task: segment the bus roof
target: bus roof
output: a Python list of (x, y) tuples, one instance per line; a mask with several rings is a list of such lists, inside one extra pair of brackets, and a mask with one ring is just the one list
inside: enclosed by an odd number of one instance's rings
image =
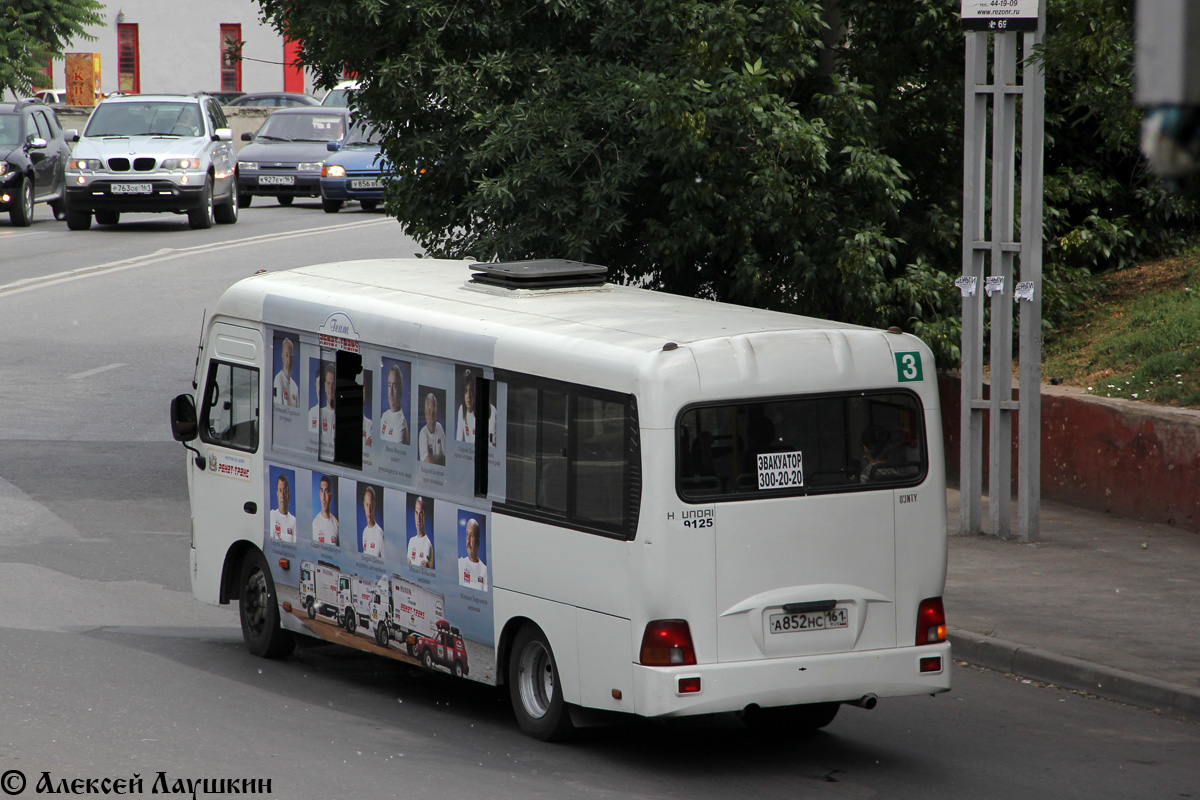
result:
[[(216, 313), (295, 328), (295, 317), (264, 310), (310, 308), (313, 312), (301, 329), (316, 329), (330, 312), (341, 311), (364, 323), (364, 340), (455, 360), (459, 353), (431, 332), (438, 331), (495, 339), (495, 366), (571, 380), (570, 374), (593, 374), (611, 389), (629, 390), (637, 382), (683, 379), (708, 395), (730, 395), (745, 391), (785, 393), (798, 390), (799, 379), (808, 390), (821, 391), (823, 386), (877, 385), (895, 350), (928, 350), (916, 337), (890, 335), (878, 329), (611, 284), (591, 288), (511, 289), (471, 283), (473, 262), (426, 259), (384, 259), (328, 263), (257, 275), (232, 287), (221, 300)], [(664, 355), (685, 349), (690, 352), (690, 368), (670, 359), (692, 377), (666, 375)], [(372, 328), (369, 320), (395, 320), (405, 328)]]
[(601, 287), (515, 290), (470, 283), (472, 262), (426, 259), (383, 259), (326, 263), (254, 276), (231, 290), (218, 312), (228, 314), (227, 303), (239, 299), (257, 304), (267, 294), (284, 295), (296, 301), (339, 306), (350, 312), (360, 308), (376, 313), (389, 306), (409, 320), (420, 321), (428, 314), (462, 317), (468, 326), (471, 320), (529, 330), (542, 328), (559, 336), (584, 338), (594, 344), (607, 344), (644, 352), (659, 351), (665, 343), (687, 344), (710, 339), (770, 331), (869, 330), (854, 325), (608, 283)]

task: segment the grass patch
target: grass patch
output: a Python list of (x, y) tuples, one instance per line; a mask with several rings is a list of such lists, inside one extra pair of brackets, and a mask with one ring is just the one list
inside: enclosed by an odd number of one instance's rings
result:
[(1200, 247), (1171, 258), (1099, 277), (1103, 285), (1090, 304), (1043, 344), (1043, 378), (1059, 378), (1064, 383), (1080, 387), (1093, 395), (1129, 399), (1179, 407), (1200, 407)]

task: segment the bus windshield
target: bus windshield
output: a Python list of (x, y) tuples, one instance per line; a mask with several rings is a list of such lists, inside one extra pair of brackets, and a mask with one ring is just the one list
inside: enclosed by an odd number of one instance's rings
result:
[(765, 496), (784, 496), (914, 485), (923, 481), (928, 467), (919, 398), (908, 392), (827, 395), (694, 406), (684, 410), (677, 421), (677, 487), (681, 498), (691, 501), (718, 499), (742, 500)]

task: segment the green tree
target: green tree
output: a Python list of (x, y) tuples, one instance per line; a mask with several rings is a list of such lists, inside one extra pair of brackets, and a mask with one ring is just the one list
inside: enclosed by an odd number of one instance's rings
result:
[(689, 0), (496, 0), (466, 4), (430, 0), (388, 5), (374, 0), (336, 4), (310, 0), (260, 0), (269, 19), (303, 43), (303, 57), (329, 85), (347, 69), (365, 79), (357, 107), (389, 133), (386, 152), (391, 163), (428, 170), (394, 184), (388, 207), (431, 254), (485, 259), (559, 256), (608, 264), (619, 277), (672, 291), (877, 323), (883, 281), (896, 266), (894, 224), (909, 195), (899, 163), (879, 149), (870, 88), (817, 64), (826, 30), (821, 2), (790, 0), (763, 5)]
[(95, 36), (88, 33), (87, 28), (104, 24), (103, 4), (97, 0), (5, 0), (0, 6), (0, 97), (8, 90), (19, 96), (30, 94), (33, 86), (52, 57), (61, 57), (66, 47), (78, 40), (95, 40)]
[[(771, 3), (688, 0), (411, 0), (403, 4), (372, 0), (259, 0), (266, 19), (303, 43), (301, 59), (329, 86), (348, 71), (363, 78), (357, 109), (386, 129), (386, 156), (405, 173), (389, 190), (388, 208), (431, 255), (507, 259), (559, 256), (608, 264), (617, 278), (671, 291), (879, 326), (896, 324), (923, 335), (946, 367), (958, 361), (961, 300), (952, 285), (961, 265), (962, 125), (964, 38), (958, 24), (959, 0), (777, 0)], [(1137, 152), (1137, 112), (1131, 100), (1132, 0), (1050, 0), (1044, 59), (1047, 81), (1045, 320), (1051, 327), (1083, 299), (1088, 271), (1103, 271), (1176, 246), (1198, 217), (1194, 198), (1168, 195), (1146, 171)]]

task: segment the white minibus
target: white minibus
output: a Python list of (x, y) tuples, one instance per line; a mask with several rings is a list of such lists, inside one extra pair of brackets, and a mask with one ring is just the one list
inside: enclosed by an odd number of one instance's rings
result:
[[(548, 741), (620, 714), (665, 717), (734, 712), (754, 727), (790, 733), (829, 725), (843, 703), (869, 708), (882, 698), (948, 691), (951, 665), (942, 600), (947, 559), (946, 498), (938, 390), (930, 350), (913, 336), (606, 283), (604, 267), (559, 260), (493, 263), (398, 259), (332, 263), (248, 277), (225, 292), (205, 326), (192, 392), (174, 398), (172, 434), (185, 445), (192, 516), (190, 571), (194, 595), (210, 604), (238, 601), (245, 644), (257, 656), (285, 657), (301, 634), (506, 688), (522, 731)], [(414, 587), (378, 620), (337, 595), (397, 580)], [(328, 574), (328, 599), (316, 603), (316, 564)]]

